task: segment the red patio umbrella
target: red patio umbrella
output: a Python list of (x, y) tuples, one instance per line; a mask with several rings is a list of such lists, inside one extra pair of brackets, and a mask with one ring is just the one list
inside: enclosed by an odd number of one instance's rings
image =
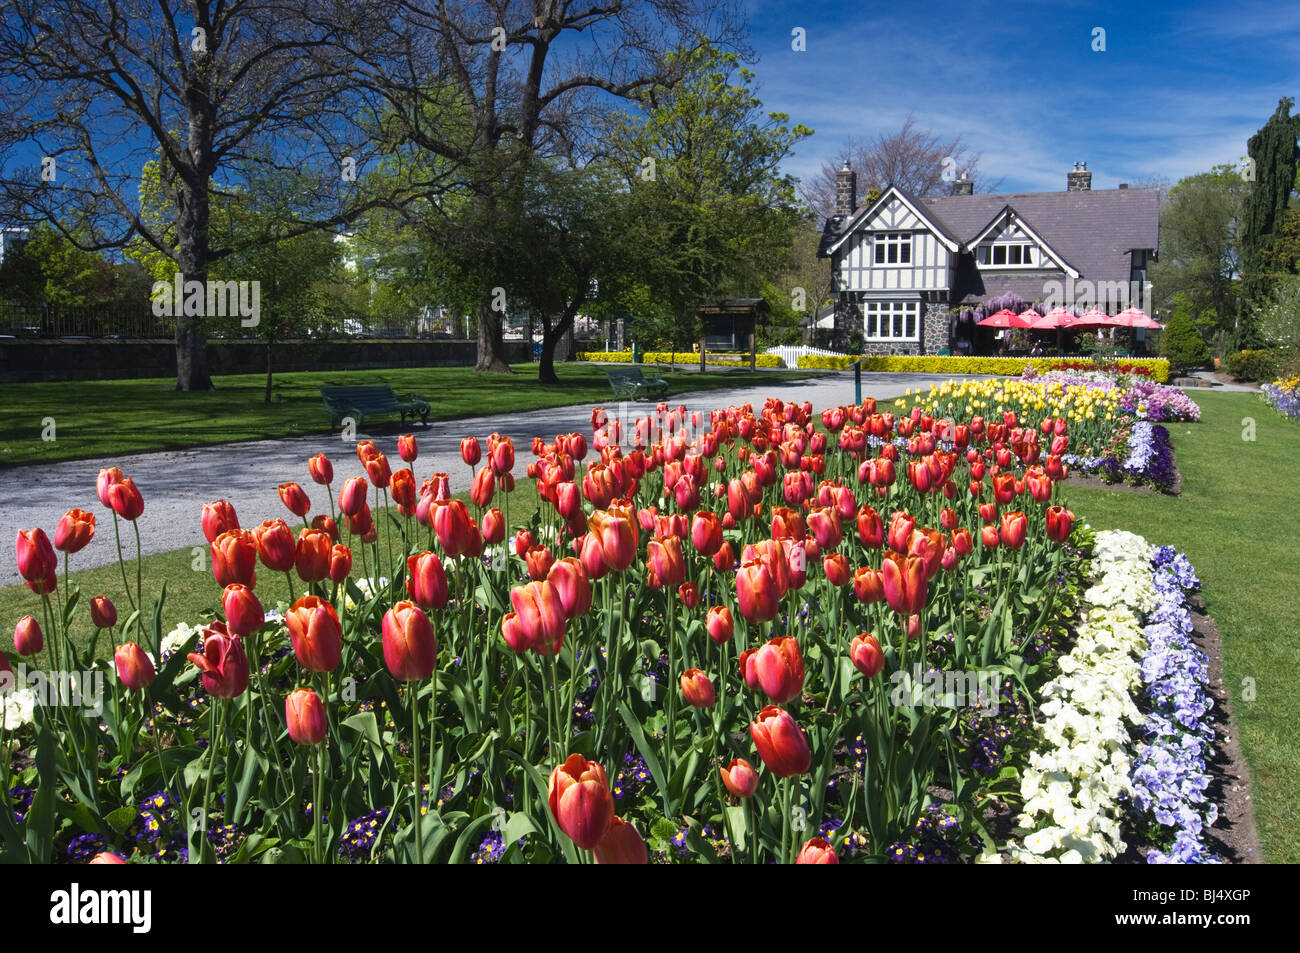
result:
[(1131, 306), (1114, 317), (1119, 326), (1133, 328), (1159, 329), (1163, 327), (1140, 309)]
[(979, 326), (998, 328), (1029, 328), (1031, 325), (1030, 321), (1024, 319), (1023, 315), (1018, 315), (1008, 309), (1002, 309), (978, 322)]

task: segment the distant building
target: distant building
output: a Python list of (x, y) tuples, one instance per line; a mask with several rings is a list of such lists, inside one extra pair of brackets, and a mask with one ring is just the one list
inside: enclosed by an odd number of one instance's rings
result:
[(1008, 293), (1048, 306), (1097, 307), (1112, 314), (1143, 301), (1134, 299), (1134, 291), (1145, 288), (1148, 264), (1156, 257), (1160, 192), (1146, 189), (1091, 190), (1092, 172), (1076, 163), (1064, 191), (992, 195), (975, 193), (964, 173), (951, 196), (919, 199), (890, 184), (869, 206), (856, 208), (856, 175), (846, 167), (838, 173), (836, 215), (826, 221), (818, 256), (831, 260), (835, 336), (842, 347), (854, 328), (862, 330), (867, 354), (933, 354), (946, 351), (973, 337), (974, 328), (961, 326), (957, 311)]

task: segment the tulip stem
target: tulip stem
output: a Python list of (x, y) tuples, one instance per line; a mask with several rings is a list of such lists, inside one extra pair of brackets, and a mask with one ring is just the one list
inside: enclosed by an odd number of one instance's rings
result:
[(428, 784), (430, 792), (430, 800), (436, 812), (437, 809), (440, 778), (435, 777), (436, 751), (437, 686), (438, 678), (436, 659), (435, 654), (435, 666), (431, 676), (430, 728), (429, 733), (429, 741), (430, 747)]
[[(134, 531), (136, 540), (137, 560), (137, 596), (136, 603), (143, 613), (142, 578), (142, 564), (141, 539), (137, 520), (131, 520)], [(156, 651), (159, 646), (155, 646)]]
[(116, 511), (114, 509), (113, 514), (118, 560), (125, 591), (128, 600), (133, 610), (136, 606), (132, 597), (126, 573), (124, 561), (122, 555), (122, 546), (120, 538), (120, 527)]
[[(671, 591), (665, 586), (665, 616), (669, 661), (668, 666), (666, 747), (665, 752), (667, 776), (672, 777), (674, 760), (676, 704), (676, 698), (679, 688), (677, 684), (678, 675), (676, 669), (675, 620), (674, 602)], [(669, 792), (665, 792), (665, 797), (669, 797)]]
[(316, 864), (324, 864), (324, 853), (321, 826), (321, 817), (323, 813), (322, 796), (322, 780), (323, 776), (322, 757), (322, 749), (323, 742), (319, 742), (314, 746), (313, 809), (312, 813), (313, 829), (313, 841)]
[(410, 696), (412, 727), (413, 787), (414, 805), (414, 829), (417, 863), (421, 865), (425, 864), (422, 830), (422, 820), (420, 750), (418, 684), (414, 682), (407, 682), (407, 689)]
[(779, 782), (782, 788), (783, 814), (783, 830), (780, 848), (778, 852), (778, 863), (789, 863), (789, 846), (791, 838), (791, 826), (793, 803), (793, 778), (786, 778)]
[(289, 602), (291, 608), (296, 600), (294, 589), (292, 582), (292, 577), (290, 572), (286, 569), (285, 573), (287, 585), (289, 593)]

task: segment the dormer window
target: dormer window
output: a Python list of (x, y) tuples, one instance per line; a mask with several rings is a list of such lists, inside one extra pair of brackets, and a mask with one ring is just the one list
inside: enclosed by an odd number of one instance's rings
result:
[(879, 233), (874, 237), (874, 264), (911, 264), (912, 234), (907, 232)]
[(977, 249), (977, 261), (980, 266), (989, 267), (1031, 267), (1035, 265), (1035, 248), (1034, 244), (1000, 242), (980, 245)]

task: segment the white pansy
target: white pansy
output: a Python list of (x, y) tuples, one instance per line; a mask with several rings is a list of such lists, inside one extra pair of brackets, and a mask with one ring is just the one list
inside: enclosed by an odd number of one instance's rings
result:
[(31, 689), (26, 688), (13, 691), (3, 696), (3, 709), (4, 727), (6, 731), (14, 731), (31, 723), (34, 717), (34, 712), (36, 701), (36, 692)]

